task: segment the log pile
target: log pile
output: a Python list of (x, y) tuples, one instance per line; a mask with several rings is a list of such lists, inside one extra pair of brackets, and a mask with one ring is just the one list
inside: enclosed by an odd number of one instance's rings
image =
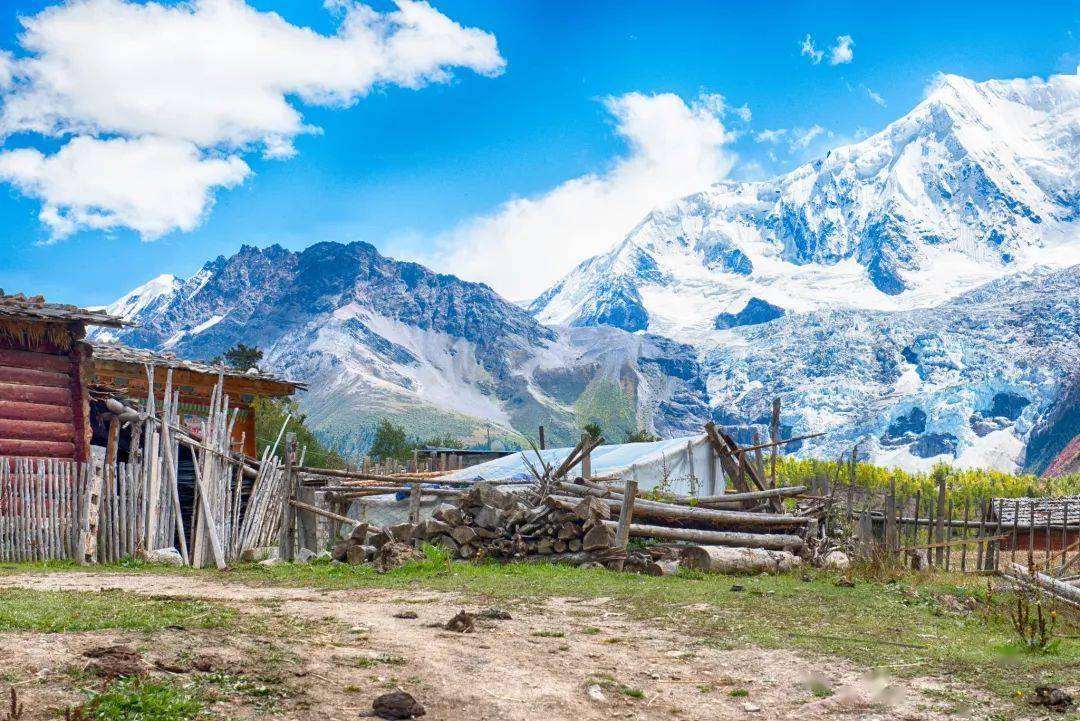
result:
[(373, 528), (363, 524), (357, 525), (347, 538), (335, 544), (331, 555), (336, 559), (353, 563), (376, 562), (383, 547), (390, 543), (427, 543), (444, 549), (451, 557), (463, 559), (488, 558), (499, 560), (547, 560), (578, 565), (589, 563), (621, 568), (627, 552), (617, 545), (615, 529), (609, 524), (611, 513), (609, 507), (598, 499), (590, 497), (567, 502), (550, 497), (541, 502), (529, 503), (529, 494), (500, 490), (488, 484), (479, 484), (463, 493), (455, 503), (443, 503), (436, 508), (431, 519), (417, 523), (405, 523), (385, 528)]
[[(555, 484), (560, 493), (543, 497), (531, 489), (505, 490), (490, 484), (478, 484), (463, 492), (455, 501), (439, 504), (429, 520), (381, 528), (360, 524), (334, 546), (332, 557), (350, 563), (375, 563), (377, 568), (394, 567), (383, 558), (387, 545), (428, 543), (443, 549), (455, 559), (490, 559), (500, 561), (543, 562), (636, 571), (652, 575), (669, 575), (684, 567), (705, 571), (731, 573), (783, 572), (800, 564), (810, 520), (788, 514), (711, 509), (635, 499), (631, 510), (650, 523), (636, 523), (624, 512), (622, 496), (597, 491), (598, 485), (580, 480)], [(626, 539), (632, 536), (655, 542), (641, 550), (628, 550)]]

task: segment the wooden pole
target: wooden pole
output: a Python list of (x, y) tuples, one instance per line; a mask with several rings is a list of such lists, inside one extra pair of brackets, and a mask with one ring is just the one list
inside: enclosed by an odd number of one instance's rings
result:
[(218, 529), (215, 525), (210, 499), (207, 494), (209, 490), (204, 483), (198, 460), (195, 459), (194, 467), (196, 484), (201, 508), (200, 518), (210, 545), (215, 564), (218, 570), (224, 570), (226, 566), (222, 544)]
[[(945, 528), (944, 524), (946, 509), (946, 495), (947, 491), (945, 474), (942, 474), (938, 480), (936, 515), (935, 538), (936, 542), (941, 543), (945, 541)], [(936, 565), (940, 567), (944, 564), (944, 547), (938, 547), (935, 554), (936, 558)]]
[(634, 479), (627, 479), (625, 483), (623, 497), (623, 502), (621, 506), (616, 535), (617, 546), (626, 549), (630, 534), (630, 527), (633, 518), (634, 506), (638, 491), (638, 482)]
[[(770, 428), (770, 440), (773, 444), (777, 444), (780, 439), (781, 398), (777, 397), (773, 399), (772, 408), (772, 414)], [(770, 474), (772, 487), (776, 487), (777, 483), (776, 473), (779, 450), (779, 445), (772, 445), (771, 453), (771, 465)]]
[(321, 516), (339, 523), (346, 523), (352, 526), (358, 525), (361, 522), (343, 515), (328, 511), (300, 501), (290, 499), (289, 504), (298, 509), (303, 510)]
[[(587, 451), (582, 455), (581, 464), (581, 474), (582, 478), (587, 479), (591, 478), (591, 451)], [(588, 448), (591, 440), (591, 435), (587, 432), (583, 432), (581, 438), (582, 448)]]
[(545, 434), (545, 429), (543, 425), (539, 425), (539, 447), (542, 451), (546, 449)]
[(420, 523), (421, 503), (421, 483), (415, 482), (411, 485), (409, 501), (409, 523), (416, 524)]
[(297, 501), (298, 475), (294, 472), (294, 467), (297, 442), (295, 432), (288, 432), (286, 436), (285, 455), (285, 480), (283, 487), (285, 501), (282, 505), (281, 551), (280, 556), (282, 560), (289, 562), (294, 561), (296, 544), (296, 532), (295, 523), (296, 517), (295, 508), (290, 501)]
[[(688, 541), (702, 544), (757, 548), (763, 548), (772, 550), (801, 549), (806, 543), (800, 536), (790, 534), (752, 533), (728, 531), (715, 531), (631, 523), (629, 527), (629, 535), (633, 537), (656, 538), (669, 540)], [(618, 530), (618, 523), (614, 521), (603, 521), (605, 526)]]

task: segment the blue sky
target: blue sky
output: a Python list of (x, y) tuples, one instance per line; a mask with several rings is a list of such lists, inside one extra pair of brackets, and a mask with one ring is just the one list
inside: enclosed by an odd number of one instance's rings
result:
[[(450, 78), (377, 82), (328, 107), (287, 96), (311, 131), (294, 134), (292, 157), (273, 158), (265, 141), (193, 140), (202, 159), (216, 161), (212, 206), (195, 213), (169, 209), (168, 217), (187, 217), (191, 230), (165, 229), (149, 241), (120, 221), (93, 230), (93, 221), (60, 226), (39, 220), (45, 195), (28, 189), (24, 166), (7, 169), (0, 198), (0, 218), (4, 231), (0, 284), (6, 291), (41, 292), (51, 299), (82, 304), (105, 303), (159, 273), (192, 274), (209, 258), (234, 252), (241, 244), (279, 244), (296, 249), (324, 240), (371, 242), (388, 255), (415, 259), (493, 284), (510, 297), (531, 295), (539, 282), (502, 282), (492, 265), (512, 266), (516, 251), (501, 248), (517, 235), (517, 223), (534, 223), (521, 235), (542, 239), (571, 232), (577, 216), (592, 216), (590, 202), (605, 202), (590, 236), (602, 249), (622, 232), (628, 217), (640, 217), (668, 188), (645, 186), (626, 162), (636, 154), (626, 137), (636, 110), (613, 99), (673, 94), (685, 103), (716, 162), (694, 171), (704, 178), (753, 178), (782, 172), (836, 145), (878, 130), (913, 107), (940, 71), (981, 79), (1075, 72), (1080, 61), (1080, 4), (907, 3), (885, 11), (860, 3), (579, 2), (446, 0), (432, 5), (457, 26), (493, 36), (504, 67), (492, 58), (493, 48), (457, 49), (445, 66)], [(98, 126), (43, 130), (29, 121), (5, 124), (4, 153), (30, 147), (48, 157), (79, 133), (105, 141), (160, 133), (152, 118), (145, 127)], [(543, 200), (562, 186), (567, 197), (581, 190), (574, 180), (585, 178), (621, 193), (624, 181), (634, 190), (625, 201), (573, 198), (547, 225), (521, 216), (505, 203), (516, 198)], [(333, 37), (348, 11), (309, 0), (248, 0), (255, 12), (275, 11), (287, 23)], [(36, 55), (20, 42), (20, 17), (32, 18), (56, 2), (10, 0), (0, 8), (0, 44), (15, 62)], [(163, 112), (199, 112), (199, 93), (161, 100)], [(853, 39), (850, 63), (830, 64), (830, 52), (841, 35)], [(576, 242), (545, 273), (556, 276), (577, 249), (596, 250)], [(658, 120), (646, 133), (682, 132), (683, 125)], [(50, 34), (48, 52), (63, 54), (67, 35)], [(819, 63), (801, 49), (807, 34), (822, 55)], [(50, 176), (52, 198), (67, 192), (63, 177)], [(784, 129), (778, 143), (761, 142), (760, 132)], [(804, 148), (789, 139), (820, 127)], [(153, 177), (174, 172), (165, 164), (152, 167)], [(396, 10), (391, 3), (372, 3), (380, 14)], [(472, 263), (490, 248), (491, 264)], [(170, 202), (167, 187), (152, 205)], [(108, 13), (81, 21), (109, 23)], [(532, 207), (533, 215), (549, 215), (543, 204)], [(139, 63), (138, 43), (127, 61)], [(674, 195), (690, 191), (671, 182)], [(461, 37), (463, 46), (480, 36)]]

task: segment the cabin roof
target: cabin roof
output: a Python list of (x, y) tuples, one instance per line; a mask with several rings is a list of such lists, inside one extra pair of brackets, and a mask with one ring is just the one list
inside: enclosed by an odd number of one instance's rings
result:
[(991, 500), (991, 510), (995, 517), (1000, 519), (1003, 527), (1015, 525), (1026, 529), (1033, 525), (1037, 529), (1047, 525), (1056, 526), (1080, 524), (1080, 496), (1067, 496), (1063, 497), (1039, 498), (996, 498)]
[(99, 310), (91, 310), (68, 304), (47, 303), (41, 295), (28, 297), (23, 294), (7, 295), (0, 289), (0, 317), (21, 320), (51, 323), (60, 323), (79, 322), (88, 324), (118, 328), (132, 324), (128, 321)]
[(291, 392), (300, 389), (306, 389), (306, 385), (300, 382), (292, 381), (255, 369), (243, 371), (227, 366), (180, 358), (173, 353), (152, 351), (145, 349), (135, 348), (117, 343), (93, 342), (93, 356), (95, 360), (109, 361), (137, 365), (151, 365), (155, 367), (170, 368), (215, 376), (222, 374), (227, 378), (232, 378), (271, 383), (287, 387)]

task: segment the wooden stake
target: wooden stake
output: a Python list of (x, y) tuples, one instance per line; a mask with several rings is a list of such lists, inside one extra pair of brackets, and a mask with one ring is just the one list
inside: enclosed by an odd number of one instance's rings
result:
[(634, 479), (627, 479), (624, 486), (623, 501), (620, 508), (620, 512), (616, 534), (617, 546), (626, 549), (630, 534), (630, 526), (632, 522), (635, 503), (638, 491), (638, 482)]

